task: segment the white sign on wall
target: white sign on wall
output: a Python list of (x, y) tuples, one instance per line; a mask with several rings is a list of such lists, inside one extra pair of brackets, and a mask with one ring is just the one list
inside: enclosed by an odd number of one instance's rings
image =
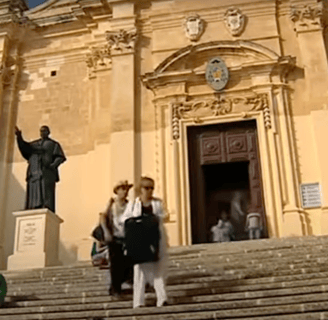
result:
[(305, 184), (301, 184), (301, 193), (302, 207), (305, 208), (316, 208), (321, 207), (321, 191), (320, 184), (318, 183), (309, 183)]

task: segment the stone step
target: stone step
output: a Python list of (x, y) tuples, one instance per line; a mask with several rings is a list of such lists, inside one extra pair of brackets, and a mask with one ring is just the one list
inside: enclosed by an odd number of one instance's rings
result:
[[(265, 264), (258, 269), (255, 265), (251, 270), (241, 268), (242, 272), (234, 272), (237, 270), (220, 270), (214, 266), (200, 268), (189, 270), (178, 271), (169, 273), (168, 284), (174, 284), (194, 282), (199, 278), (219, 276), (222, 279), (235, 279), (267, 277), (268, 276), (275, 277), (293, 275), (304, 279), (308, 278), (307, 274), (313, 274), (313, 271), (320, 272), (327, 270), (327, 264), (323, 264), (319, 265), (317, 262), (318, 267), (312, 267), (312, 265), (303, 264), (301, 265), (292, 265), (286, 266), (286, 269), (282, 268), (278, 269), (270, 269)], [(77, 287), (82, 290), (83, 286), (88, 288), (95, 287), (99, 287), (99, 284), (107, 284), (109, 279), (105, 279), (109, 276), (107, 269), (105, 275), (92, 278), (82, 278), (77, 282), (63, 282), (55, 281), (49, 282), (21, 283), (22, 284), (8, 282), (8, 296), (13, 292), (25, 292), (27, 288), (29, 292), (37, 292), (42, 293), (44, 288), (46, 288), (46, 292), (52, 291), (65, 291), (72, 287)], [(236, 277), (227, 277), (232, 275), (236, 275)]]
[[(173, 292), (170, 295), (170, 299), (174, 304), (195, 302), (202, 303), (200, 302), (221, 301), (241, 300), (248, 299), (258, 299), (268, 297), (276, 297), (298, 295), (328, 293), (328, 285), (318, 284), (320, 285), (316, 285), (305, 287), (285, 288), (268, 290), (248, 291), (233, 293), (209, 294), (200, 295), (202, 294), (198, 291), (198, 295), (188, 295), (187, 291), (185, 295), (178, 294), (178, 292)], [(57, 299), (41, 300), (26, 300), (22, 301), (9, 298), (6, 298), (6, 306), (25, 307), (39, 307), (44, 306), (67, 305), (81, 304), (102, 303), (108, 303), (113, 301), (112, 297), (106, 294), (101, 296), (94, 297), (94, 295), (86, 296), (82, 297), (81, 293), (79, 298), (66, 298), (58, 297)], [(115, 301), (116, 304), (121, 307), (130, 307), (132, 304), (132, 300), (127, 301)], [(151, 293), (146, 294), (147, 299), (155, 299), (155, 295)], [(129, 294), (125, 299), (125, 300), (130, 298)], [(1, 315), (1, 308), (0, 313)]]
[[(198, 262), (201, 257), (204, 263), (208, 261), (227, 262), (233, 263), (232, 268), (236, 261), (254, 264), (264, 259), (268, 261), (271, 257), (272, 261), (278, 258), (282, 260), (281, 262), (290, 260), (291, 262), (296, 257), (304, 256), (304, 259), (313, 259), (318, 258), (327, 260), (325, 253), (328, 248), (328, 246), (326, 247), (310, 248), (309, 251), (303, 252), (295, 251), (293, 248), (288, 250), (288, 252), (277, 252), (270, 250), (264, 253), (262, 252), (257, 252), (253, 257), (248, 253), (243, 253), (237, 254), (229, 253), (229, 255), (223, 255), (219, 249), (214, 253), (210, 250), (202, 252), (201, 254), (193, 255), (188, 257), (184, 256), (180, 259), (179, 255), (170, 261), (170, 268), (172, 268), (193, 265)], [(30, 271), (10, 272), (1, 272), (9, 279), (13, 278), (19, 281), (19, 279), (38, 279), (66, 277), (64, 278), (76, 277), (89, 274), (93, 274), (95, 269), (90, 262), (80, 265), (75, 269), (73, 268), (55, 267), (44, 269), (38, 269)]]
[[(208, 261), (204, 260), (200, 261), (195, 260), (193, 264), (185, 264), (180, 262), (176, 263), (174, 267), (172, 266), (169, 270), (172, 274), (186, 271), (203, 269), (206, 265), (207, 269), (214, 268), (225, 270), (242, 270), (251, 266), (254, 269), (262, 269), (271, 268), (277, 261), (277, 259), (263, 259), (259, 261), (255, 260), (251, 260), (238, 263), (229, 261), (227, 262), (220, 262), (220, 258)], [(79, 282), (81, 278), (85, 279), (87, 281), (92, 281), (96, 279), (101, 280), (104, 274), (104, 273), (108, 274), (108, 270), (99, 270), (96, 268), (88, 270), (88, 272), (83, 272), (72, 275), (58, 275), (51, 277), (45, 277), (39, 278), (26, 276), (25, 278), (21, 277), (12, 277), (5, 276), (8, 284), (13, 285), (17, 283), (21, 284), (26, 282), (28, 286), (34, 283), (53, 283), (56, 281), (74, 283), (75, 281)], [(328, 264), (328, 257), (310, 254), (303, 258), (298, 255), (297, 260), (292, 257), (286, 258), (279, 258), (279, 269), (288, 269), (292, 268), (296, 269), (305, 268), (310, 268), (314, 265), (319, 265), (323, 266)]]
[[(212, 280), (207, 282), (206, 279), (202, 279), (198, 282), (191, 282), (184, 284), (166, 286), (170, 296), (174, 297), (198, 295), (219, 294), (227, 293), (248, 292), (262, 290), (275, 290), (285, 288), (296, 288), (310, 286), (316, 286), (321, 285), (323, 290), (325, 290), (328, 283), (327, 273), (310, 275), (307, 279), (300, 279), (296, 277), (281, 278), (279, 282), (272, 278), (252, 279), (230, 280), (232, 281), (216, 279), (218, 280), (210, 279)], [(95, 287), (86, 287), (82, 288), (72, 287), (64, 291), (34, 292), (24, 292), (20, 291), (16, 292), (12, 292), (8, 295), (17, 298), (22, 297), (27, 300), (38, 299), (42, 301), (41, 299), (76, 298), (80, 297), (105, 296), (108, 294), (107, 288), (109, 287), (100, 285)]]
[[(14, 291), (20, 288), (28, 287), (29, 289), (32, 287), (56, 286), (76, 285), (87, 284), (92, 286), (99, 283), (107, 284), (109, 281), (109, 273), (107, 270), (104, 274), (93, 277), (80, 278), (72, 280), (53, 279), (53, 281), (25, 282), (11, 282), (12, 280), (6, 281), (10, 290)], [(271, 277), (277, 277), (293, 275), (298, 275), (302, 278), (306, 278), (308, 274), (312, 275), (319, 272), (325, 272), (327, 269), (327, 265), (321, 265), (317, 267), (298, 268), (296, 267), (291, 268), (290, 266), (286, 269), (274, 269), (269, 272), (266, 270), (266, 275), (270, 274)], [(216, 278), (225, 279), (241, 279), (245, 278), (249, 279), (263, 277), (266, 276), (257, 269), (247, 270), (243, 272), (231, 272), (237, 270), (228, 270), (222, 271), (215, 268), (210, 275), (205, 279), (212, 279)], [(206, 273), (204, 268), (202, 269), (198, 268), (190, 269), (194, 271), (193, 277), (189, 277), (190, 273), (185, 277), (181, 276), (175, 277), (169, 274), (168, 280), (168, 284), (186, 283), (192, 281), (199, 281), (198, 278), (202, 279)], [(212, 276), (216, 274), (217, 276)]]
[[(195, 300), (191, 300), (186, 303), (181, 303), (177, 304), (176, 300), (174, 305), (170, 302), (170, 306), (175, 308), (175, 312), (184, 312), (188, 311), (197, 305), (204, 305), (204, 306), (216, 304), (218, 310), (240, 308), (251, 308), (278, 305), (277, 306), (288, 304), (295, 304), (317, 302), (323, 302), (328, 300), (328, 293), (314, 293), (316, 294), (299, 295), (276, 297), (263, 297), (259, 299), (248, 299), (231, 301), (220, 301), (214, 298), (216, 297), (211, 295), (208, 300), (202, 299), (197, 301), (198, 295)], [(113, 312), (132, 307), (132, 300), (119, 304), (115, 301), (104, 303), (98, 303), (66, 305), (47, 306), (19, 308), (12, 308), (0, 309), (0, 315), (24, 314), (43, 313), (41, 314), (60, 312), (91, 311), (89, 310), (113, 310)], [(152, 299), (151, 304), (155, 306), (155, 299)]]
[(205, 244), (169, 249), (170, 255), (168, 285), (169, 306), (155, 309), (155, 295), (153, 291), (147, 293), (147, 302), (151, 306), (132, 310), (132, 289), (128, 290), (122, 301), (116, 301), (108, 295), (108, 286), (106, 282), (108, 271), (92, 267), (91, 262), (84, 262), (68, 267), (63, 266), (25, 271), (4, 272), (8, 285), (8, 294), (5, 307), (0, 309), (0, 319), (14, 320), (49, 319), (91, 320), (100, 319), (134, 320), (175, 319), (195, 320), (208, 319), (283, 319), (287, 320), (324, 319), (328, 311), (328, 260), (325, 254), (328, 250), (328, 236), (285, 239), (269, 239), (218, 244)]
[(327, 293), (316, 297), (311, 297), (309, 301), (306, 301), (306, 296), (291, 297), (249, 300), (245, 301), (218, 302), (186, 304), (182, 305), (172, 305), (160, 308), (156, 307), (149, 307), (134, 309), (129, 308), (121, 309), (110, 309), (109, 304), (100, 304), (95, 310), (67, 311), (66, 312), (59, 307), (55, 312), (44, 312), (43, 308), (39, 313), (4, 315), (0, 314), (0, 319), (15, 320), (19, 317), (20, 320), (49, 319), (80, 319), (100, 317), (121, 320), (133, 319), (133, 316), (139, 319), (173, 319), (183, 319), (187, 320), (194, 319), (223, 319), (259, 316), (295, 314), (310, 312), (319, 312), (328, 311)]

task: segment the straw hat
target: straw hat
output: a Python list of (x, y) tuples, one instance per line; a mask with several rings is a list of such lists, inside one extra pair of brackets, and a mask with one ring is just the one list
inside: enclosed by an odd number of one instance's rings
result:
[(113, 187), (113, 191), (116, 195), (117, 194), (117, 190), (121, 187), (124, 187), (128, 189), (129, 190), (133, 185), (134, 184), (129, 184), (127, 180), (122, 180), (115, 184), (114, 189)]

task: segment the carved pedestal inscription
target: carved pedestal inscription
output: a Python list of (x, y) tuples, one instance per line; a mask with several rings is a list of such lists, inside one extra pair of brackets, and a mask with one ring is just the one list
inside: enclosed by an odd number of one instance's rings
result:
[(40, 218), (37, 218), (33, 219), (26, 219), (20, 221), (19, 228), (19, 237), (18, 242), (17, 251), (22, 252), (28, 251), (32, 250), (41, 245), (42, 231), (43, 233), (42, 226), (42, 219)]

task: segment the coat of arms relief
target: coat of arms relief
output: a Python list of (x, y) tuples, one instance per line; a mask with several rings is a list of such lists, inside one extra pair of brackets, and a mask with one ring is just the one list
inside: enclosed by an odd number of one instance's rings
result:
[(224, 18), (225, 24), (230, 33), (234, 36), (239, 36), (244, 30), (246, 22), (246, 17), (239, 8), (234, 7), (230, 7), (225, 13)]
[(204, 20), (200, 18), (201, 17), (197, 14), (189, 14), (191, 15), (187, 16), (184, 23), (185, 31), (187, 38), (191, 40), (192, 41), (198, 41), (203, 33), (204, 31)]

